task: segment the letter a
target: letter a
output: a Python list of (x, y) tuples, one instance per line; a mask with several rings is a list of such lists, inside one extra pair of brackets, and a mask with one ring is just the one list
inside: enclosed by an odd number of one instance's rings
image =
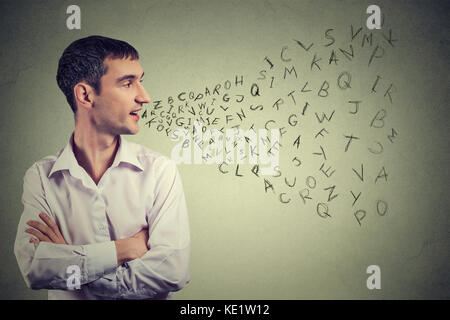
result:
[(370, 265), (369, 267), (368, 265), (366, 272), (368, 274), (372, 274), (368, 278), (366, 283), (367, 287), (369, 290), (376, 289), (381, 289), (381, 274), (380, 267), (376, 265)]
[(71, 15), (67, 18), (66, 23), (67, 28), (70, 30), (77, 29), (81, 29), (81, 11), (79, 6), (75, 5), (69, 5), (71, 6), (67, 7), (66, 13)]
[(372, 30), (375, 29), (381, 29), (381, 11), (378, 5), (369, 5), (366, 11), (366, 13), (371, 14), (367, 19), (366, 24), (368, 29)]
[(67, 280), (66, 283), (69, 290), (80, 289), (81, 287), (80, 279), (81, 277), (81, 271), (79, 266), (77, 265), (71, 265), (67, 267), (66, 272), (66, 273), (70, 275)]

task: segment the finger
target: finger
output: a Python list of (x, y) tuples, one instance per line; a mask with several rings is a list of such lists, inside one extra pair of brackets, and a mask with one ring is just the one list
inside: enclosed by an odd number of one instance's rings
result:
[(59, 228), (55, 222), (46, 214), (44, 213), (40, 213), (39, 216), (52, 230), (57, 236), (62, 236), (60, 232)]
[(35, 244), (39, 244), (40, 241), (39, 240), (34, 238), (30, 238), (29, 241), (31, 243)]
[[(52, 242), (49, 238), (36, 230), (31, 228), (28, 228), (26, 231), (26, 232), (35, 236), (35, 237), (40, 240), (38, 241)], [(33, 239), (32, 237), (31, 239)]]
[(46, 225), (37, 221), (30, 221), (26, 223), (36, 229), (46, 236), (51, 239), (51, 242), (55, 242), (57, 239), (57, 237), (55, 233)]
[(30, 228), (26, 230), (26, 232), (33, 235), (40, 241), (51, 242), (50, 238), (49, 238), (36, 230)]

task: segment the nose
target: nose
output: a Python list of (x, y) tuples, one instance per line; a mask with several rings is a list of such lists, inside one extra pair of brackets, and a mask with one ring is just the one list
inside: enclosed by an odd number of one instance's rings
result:
[(139, 87), (139, 91), (137, 96), (136, 97), (136, 101), (141, 104), (146, 103), (150, 103), (151, 100), (149, 95), (146, 90), (142, 84), (140, 84)]

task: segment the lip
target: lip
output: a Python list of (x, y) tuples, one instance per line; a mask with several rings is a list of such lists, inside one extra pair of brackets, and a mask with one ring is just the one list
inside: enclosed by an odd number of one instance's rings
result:
[(137, 122), (140, 118), (141, 117), (137, 114), (135, 115), (131, 114), (131, 112), (135, 112), (135, 113), (139, 112), (144, 108), (138, 108), (140, 109), (133, 110), (130, 112), (130, 116), (132, 116)]

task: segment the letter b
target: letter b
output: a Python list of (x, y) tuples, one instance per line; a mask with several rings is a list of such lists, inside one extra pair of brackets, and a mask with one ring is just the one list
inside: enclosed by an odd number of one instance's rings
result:
[(387, 115), (387, 113), (385, 109), (380, 109), (372, 120), (370, 126), (376, 128), (383, 128), (385, 123), (384, 124), (384, 119)]

